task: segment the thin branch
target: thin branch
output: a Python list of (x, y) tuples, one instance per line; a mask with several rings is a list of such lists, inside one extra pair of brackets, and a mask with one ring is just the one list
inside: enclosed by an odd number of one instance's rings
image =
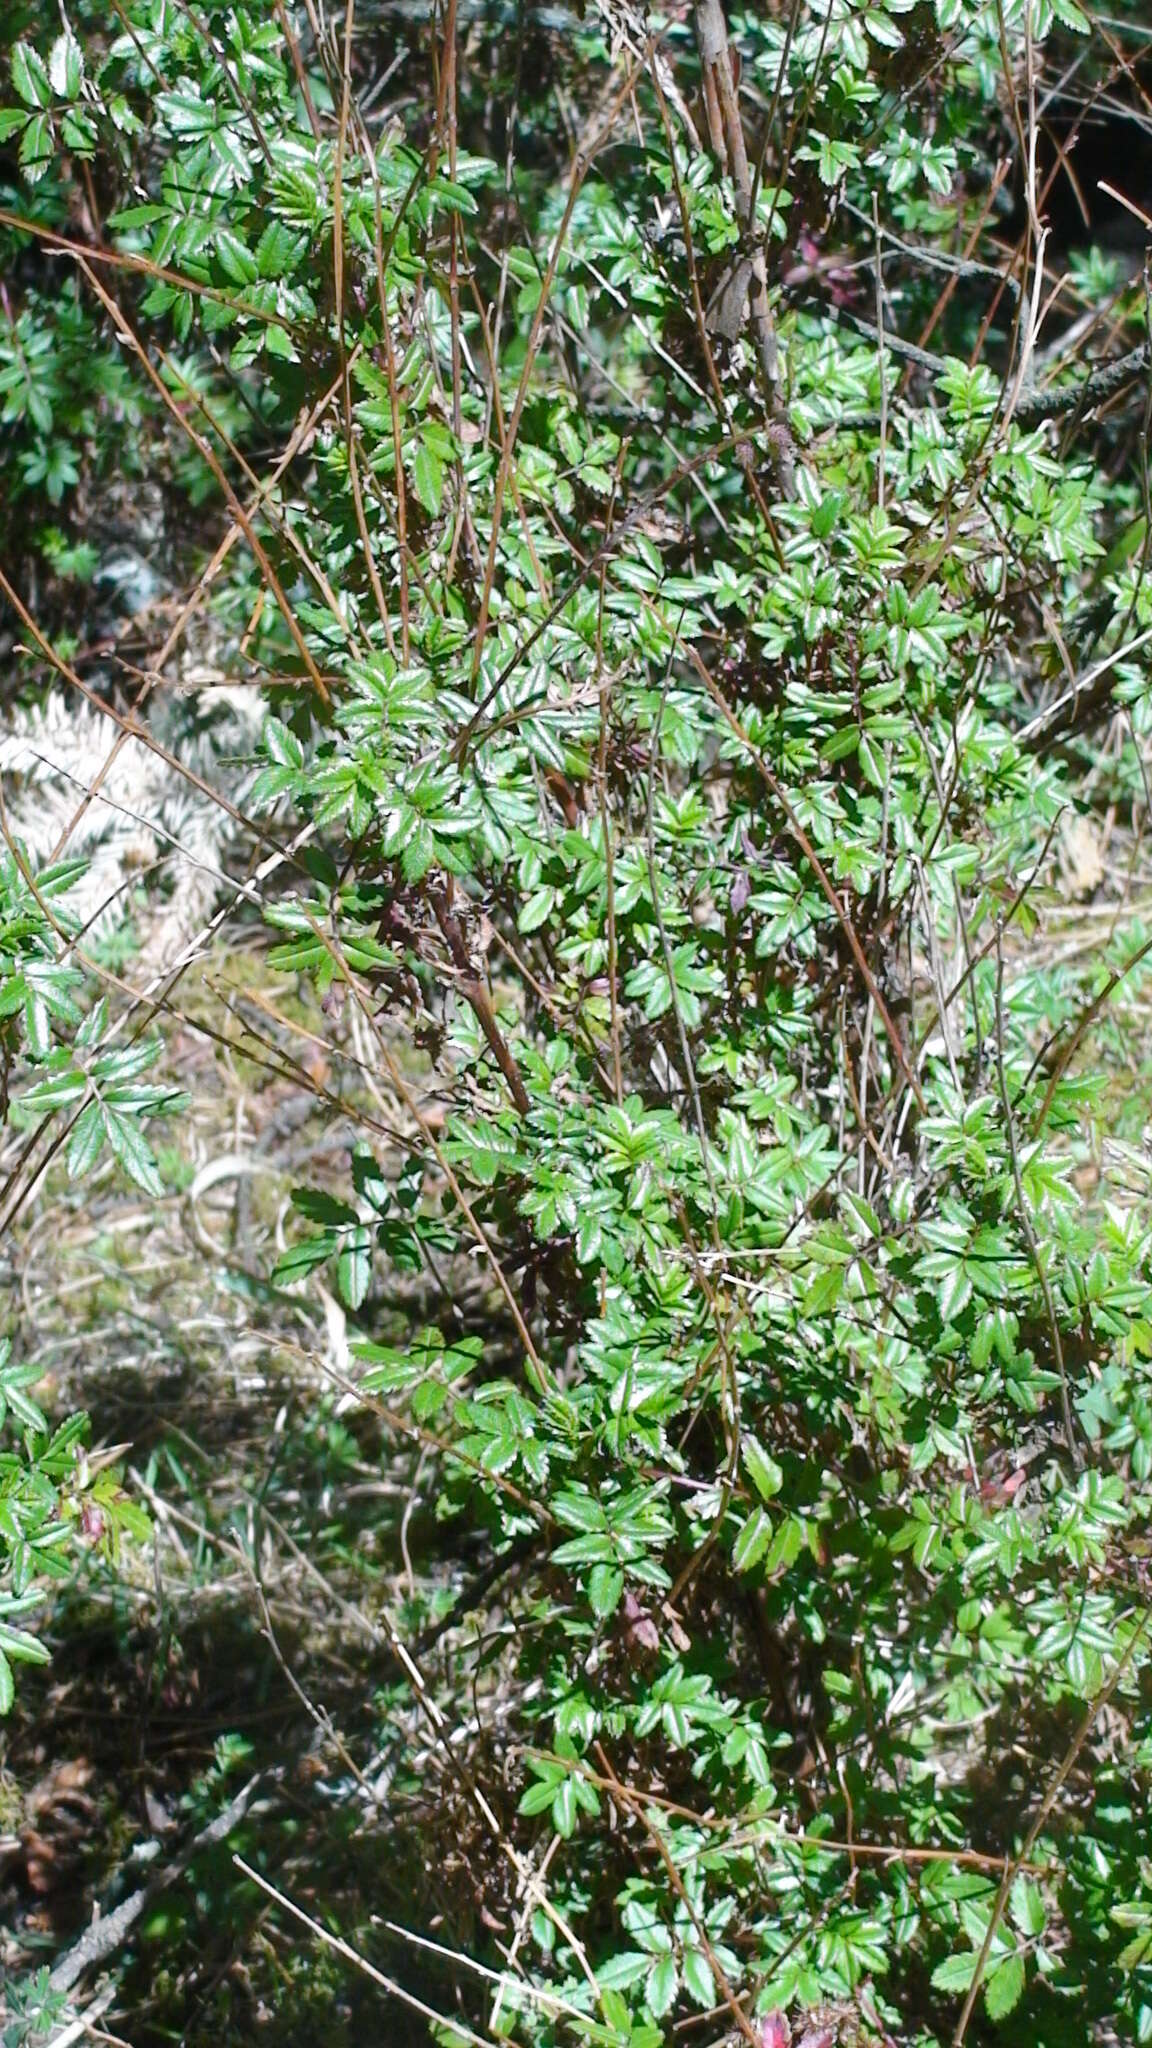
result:
[(69, 1993), (89, 1969), (107, 1960), (125, 1942), (145, 1911), (181, 1877), (195, 1857), (203, 1850), (222, 1842), (245, 1815), (259, 1786), (269, 1777), (268, 1772), (254, 1776), (220, 1813), (194, 1834), (151, 1880), (116, 1907), (96, 1918), (53, 1968), (49, 1980), (52, 1991)]
[(332, 1933), (237, 1854), (232, 1859), (237, 1869), (277, 1904), (307, 1928), (316, 1940), (336, 1952), (378, 1986), (440, 2031), (448, 2032), (481, 2048), (491, 2048), (497, 2036), (480, 2036), (454, 2016), (450, 2018), (436, 2011), (377, 1968), (341, 1937)]

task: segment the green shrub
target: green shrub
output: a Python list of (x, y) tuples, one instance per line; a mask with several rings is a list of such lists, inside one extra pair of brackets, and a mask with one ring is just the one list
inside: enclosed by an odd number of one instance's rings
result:
[[(732, 18), (750, 165), (742, 169), (714, 5), (643, 27), (625, 8), (449, 10), (456, 34), (388, 5), (355, 9), (351, 52), (290, 47), (273, 10), (128, 0), (116, 32), (17, 43), (4, 139), (33, 185), (18, 233), (51, 248), (90, 163), (105, 203), (100, 258), (75, 254), (73, 297), (29, 285), (10, 312), (0, 379), (12, 474), (65, 518), (81, 472), (116, 460), (109, 407), (173, 498), (243, 535), (219, 580), (216, 618), (269, 696), (253, 807), (295, 866), (268, 909), (274, 969), (324, 997), (335, 1061), (367, 1046), (405, 1135), (402, 1156), (370, 1118), (343, 1185), (303, 1186), (277, 1286), (324, 1280), (353, 1318), (358, 1398), (430, 1459), (442, 1518), (487, 1542), (489, 1641), (458, 1629), (411, 1689), (444, 1837), (466, 1845), (470, 1879), (441, 1938), (510, 1976), (495, 2019), (489, 1983), (464, 1974), (459, 2019), (521, 2040), (656, 2044), (692, 2026), (765, 2044), (796, 2040), (1145, 2039), (1152, 2030), (1146, 1535), (1152, 1455), (1152, 1238), (1140, 1157), (1086, 1198), (1081, 1172), (1119, 1116), (1098, 1042), (1106, 1002), (1138, 988), (1147, 938), (1132, 924), (1070, 974), (1046, 922), (1068, 820), (1090, 801), (1077, 722), (1110, 689), (1126, 713), (1118, 758), (1097, 767), (1118, 816), (1142, 830), (1149, 604), (1141, 514), (1145, 308), (1135, 288), (1115, 296), (1111, 352), (1065, 363), (1045, 326), (1039, 194), (1021, 168), (1045, 92), (1076, 64), (1102, 94), (1138, 11), (1096, 38), (1076, 6), (839, 1)], [(107, 1145), (146, 1189), (160, 1184), (136, 1118), (171, 1105), (127, 1070), (85, 1062), (75, 980), (19, 956), (10, 985), (28, 1005), (26, 1113), (73, 1117), (70, 1164)], [(399, 1338), (377, 1291), (394, 1272), (423, 1272), (444, 1297), (437, 1326)], [(1081, 263), (1060, 321), (1103, 310), (1113, 274)], [(13, 1398), (37, 1470), (51, 1478), (52, 1447)], [(1017, 152), (1016, 216), (992, 165)], [(55, 957), (33, 914), (23, 948)]]

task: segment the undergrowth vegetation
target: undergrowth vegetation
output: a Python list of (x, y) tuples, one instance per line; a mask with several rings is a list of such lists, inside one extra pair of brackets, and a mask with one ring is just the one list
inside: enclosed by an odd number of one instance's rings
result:
[(348, 5), (17, 0), (0, 115), (0, 578), (5, 716), (0, 748), (0, 1226), (6, 1285), (0, 1365), (0, 1886), (6, 1906), (3, 2043), (403, 2040), (809, 2048), (1152, 2039), (1152, 1286), (1147, 1019), (1152, 741), (1147, 217), (1152, 71), (1137, 0), (1096, 16), (1073, 0), (679, 0), (650, 14), (621, 0), (348, 0)]

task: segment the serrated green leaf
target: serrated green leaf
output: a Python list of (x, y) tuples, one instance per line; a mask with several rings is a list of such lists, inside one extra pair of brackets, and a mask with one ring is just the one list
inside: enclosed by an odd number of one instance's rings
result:
[(442, 461), (425, 440), (418, 445), (413, 459), (412, 475), (415, 491), (422, 505), (431, 516), (436, 516), (440, 511), (443, 492), (444, 470)]
[(658, 2019), (663, 2018), (675, 2002), (678, 1986), (678, 1973), (675, 1957), (669, 1953), (658, 1959), (648, 1972), (645, 1987), (645, 2002), (653, 2016)]
[(715, 2003), (717, 1991), (712, 1969), (705, 1952), (697, 1946), (689, 1945), (684, 1949), (682, 1966), (685, 1988), (700, 2009), (710, 2009)]
[(50, 106), (52, 94), (48, 70), (38, 52), (28, 43), (16, 42), (11, 54), (11, 74), (14, 90), (27, 107), (39, 110)]
[(744, 1573), (752, 1569), (767, 1551), (772, 1538), (773, 1526), (771, 1519), (763, 1508), (756, 1508), (746, 1519), (736, 1537), (732, 1554), (734, 1566), (737, 1572)]
[(603, 1620), (615, 1612), (623, 1593), (624, 1581), (623, 1571), (612, 1565), (601, 1563), (594, 1566), (589, 1576), (589, 1600), (595, 1614)]
[(989, 2017), (994, 2020), (1003, 2019), (1016, 2005), (1022, 1996), (1025, 1984), (1025, 1968), (1023, 1958), (1017, 1953), (1012, 1953), (987, 1978), (984, 1989), (984, 2004)]
[(10, 1659), (43, 1666), (51, 1661), (50, 1652), (38, 1638), (23, 1630), (14, 1629), (0, 1617), (0, 1651)]
[(78, 1179), (93, 1168), (104, 1147), (106, 1135), (103, 1105), (97, 1100), (92, 1100), (82, 1109), (74, 1124), (68, 1147), (67, 1158), (68, 1175), (72, 1179)]
[(933, 1969), (931, 1980), (933, 1987), (942, 1991), (958, 1993), (967, 1991), (974, 1975), (978, 1958), (976, 1952), (967, 1952), (948, 1957)]
[(741, 1454), (745, 1468), (762, 1499), (769, 1500), (779, 1493), (783, 1483), (783, 1473), (781, 1468), (754, 1437), (745, 1435), (741, 1440)]
[(215, 238), (215, 245), (217, 257), (226, 277), (235, 284), (245, 286), (256, 282), (259, 274), (256, 258), (232, 230), (223, 227), (218, 229)]
[(20, 164), (29, 182), (36, 182), (45, 174), (55, 155), (55, 141), (51, 118), (48, 114), (38, 114), (31, 117), (25, 126), (18, 153)]
[(132, 1180), (146, 1192), (158, 1198), (164, 1195), (164, 1186), (149, 1147), (137, 1123), (131, 1118), (111, 1109), (106, 1109), (104, 1116), (105, 1131), (111, 1149)]
[(56, 39), (50, 55), (48, 69), (52, 89), (61, 99), (74, 100), (80, 92), (83, 82), (84, 68), (82, 51), (74, 36), (66, 31)]

